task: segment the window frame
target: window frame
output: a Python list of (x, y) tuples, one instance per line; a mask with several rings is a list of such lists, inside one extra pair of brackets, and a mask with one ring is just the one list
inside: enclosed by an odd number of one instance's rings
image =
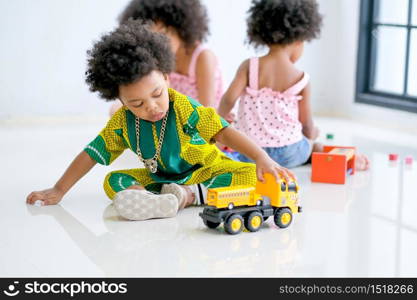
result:
[[(408, 0), (408, 19), (406, 25), (401, 25), (377, 22), (376, 20), (378, 8), (379, 0), (361, 0), (360, 5), (359, 37), (358, 46), (356, 77), (356, 93), (355, 102), (369, 104), (417, 113), (417, 96), (413, 96), (406, 94), (408, 87), (409, 66), (410, 56), (411, 31), (414, 29), (417, 30), (417, 25), (412, 25), (412, 13), (413, 5), (417, 5), (417, 0)], [(376, 50), (375, 43), (372, 43), (372, 32), (375, 26), (380, 26), (399, 27), (407, 29), (406, 48), (406, 60), (404, 74), (404, 80), (403, 93), (402, 95), (386, 92), (379, 91), (371, 89), (371, 83), (375, 74), (376, 62), (371, 60), (375, 58)]]

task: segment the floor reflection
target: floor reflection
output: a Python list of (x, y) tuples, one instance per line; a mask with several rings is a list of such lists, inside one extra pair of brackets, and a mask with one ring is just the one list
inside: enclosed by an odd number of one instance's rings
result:
[(47, 215), (53, 217), (61, 226), (76, 245), (82, 250), (84, 254), (108, 276), (188, 276), (264, 276), (291, 276), (299, 261), (300, 238), (303, 234), (300, 225), (295, 224), (284, 230), (277, 228), (271, 219), (264, 224), (262, 229), (256, 233), (243, 232), (238, 236), (228, 236), (220, 226), (217, 230), (208, 229), (200, 222), (189, 222), (197, 212), (198, 208), (194, 208), (186, 215), (168, 219), (152, 220), (141, 222), (132, 222), (121, 219), (116, 213), (112, 205), (107, 206), (103, 213), (103, 220), (108, 232), (97, 236), (60, 205), (43, 207), (26, 206), (31, 215)]

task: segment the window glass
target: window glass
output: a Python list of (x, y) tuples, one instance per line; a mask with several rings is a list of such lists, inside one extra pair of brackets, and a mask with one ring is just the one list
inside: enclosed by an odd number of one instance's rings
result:
[(412, 20), (411, 24), (413, 25), (417, 25), (417, 0), (413, 0), (412, 9)]
[[(407, 93), (412, 96), (417, 96), (417, 29), (413, 29), (411, 33), (410, 48), (409, 70), (408, 79), (408, 89)], [(417, 1), (415, 1), (415, 6), (417, 6)]]
[(375, 51), (375, 76), (372, 88), (377, 91), (401, 94), (403, 93), (404, 83), (405, 58), (406, 50), (406, 40), (407, 30), (404, 28), (380, 26), (377, 30), (373, 32), (372, 38), (374, 39)]
[(377, 7), (380, 7), (376, 18), (377, 22), (383, 23), (396, 24), (407, 25), (408, 19), (408, 0), (379, 0), (377, 3)]

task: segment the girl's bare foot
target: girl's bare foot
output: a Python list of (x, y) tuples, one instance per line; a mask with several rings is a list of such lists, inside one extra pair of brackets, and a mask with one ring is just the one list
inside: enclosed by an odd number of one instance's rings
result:
[(314, 144), (313, 142), (312, 152), (323, 152), (323, 145), (324, 144), (315, 142)]
[(357, 154), (355, 160), (355, 169), (358, 171), (364, 171), (369, 169), (370, 165), (369, 159), (364, 155), (362, 154)]

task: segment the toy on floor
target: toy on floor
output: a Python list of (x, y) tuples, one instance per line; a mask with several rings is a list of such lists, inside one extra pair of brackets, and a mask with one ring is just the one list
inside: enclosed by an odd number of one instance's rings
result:
[(291, 224), (293, 217), (293, 213), (301, 212), (302, 208), (298, 204), (298, 192), (299, 188), (296, 182), (287, 182), (281, 178), (278, 184), (273, 174), (264, 174), (265, 183), (257, 182), (256, 187), (252, 186), (239, 186), (209, 189), (207, 196), (208, 206), (199, 214), (208, 228), (215, 228), (224, 222), (224, 228), (227, 233), (232, 234), (238, 234), (245, 228), (252, 232), (258, 231), (262, 225), (270, 216), (274, 216), (274, 221), (277, 226), (281, 228), (286, 228)]
[(409, 166), (411, 166), (413, 163), (413, 157), (411, 156), (406, 156), (404, 159), (405, 164)]
[(329, 140), (333, 140), (334, 138), (334, 134), (330, 133), (327, 133), (326, 135), (326, 139)]
[(389, 161), (390, 161), (394, 162), (398, 160), (398, 154), (392, 153), (390, 154), (389, 155)]
[(353, 175), (355, 172), (355, 147), (326, 146), (323, 147), (323, 152), (314, 152), (312, 155), (312, 173), (311, 180), (314, 182), (341, 184), (345, 183), (347, 175)]

